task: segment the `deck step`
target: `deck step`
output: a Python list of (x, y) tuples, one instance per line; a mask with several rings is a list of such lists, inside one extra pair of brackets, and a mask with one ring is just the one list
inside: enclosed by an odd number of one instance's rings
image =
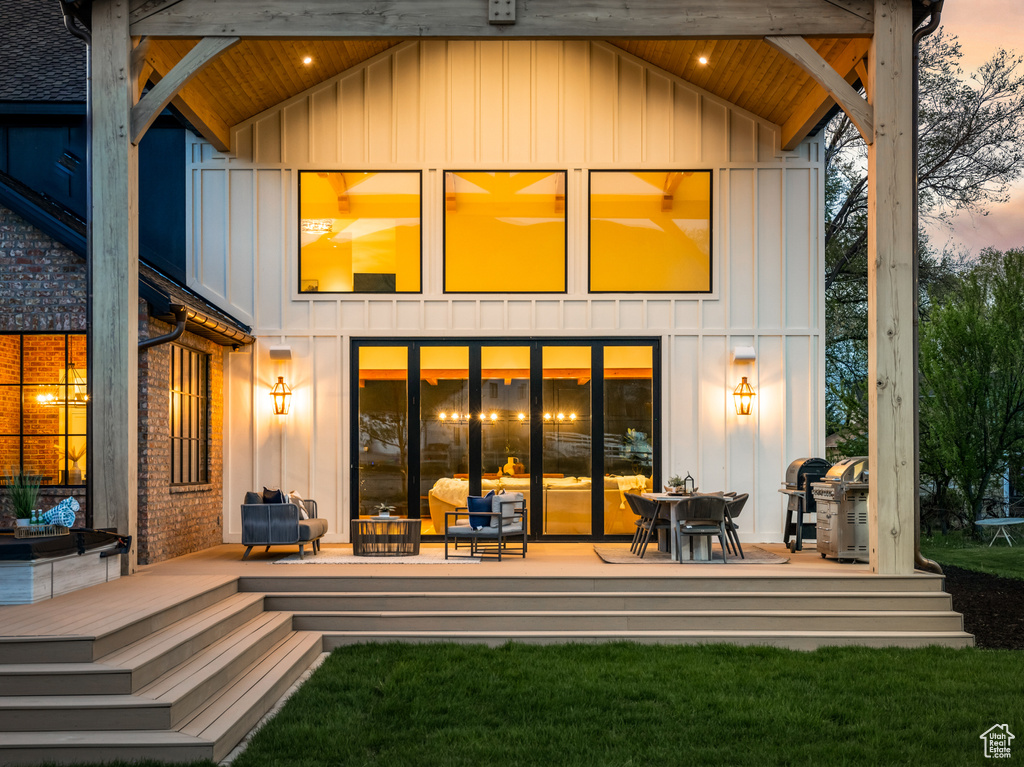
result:
[(684, 630), (699, 629), (711, 631), (738, 630), (838, 631), (842, 630), (933, 631), (962, 631), (962, 616), (950, 611), (918, 611), (905, 613), (888, 610), (734, 610), (649, 611), (620, 610), (563, 612), (555, 611), (423, 611), (294, 613), (294, 625), (297, 630), (342, 631), (522, 631), (609, 631)]
[(766, 591), (732, 592), (565, 592), (559, 593), (514, 591), (491, 593), (451, 591), (441, 592), (407, 592), (317, 593), (277, 593), (268, 595), (265, 601), (266, 609), (297, 612), (358, 611), (386, 611), (471, 610), (500, 611), (535, 610), (573, 612), (592, 610), (690, 610), (705, 609), (710, 605), (717, 610), (814, 609), (827, 603), (832, 609), (909, 611), (914, 610), (951, 610), (951, 598), (944, 592), (828, 592), (782, 593)]
[[(664, 565), (643, 566), (653, 571), (650, 576), (484, 576), (459, 573), (459, 577), (447, 576), (376, 575), (372, 577), (300, 575), (278, 576), (242, 576), (239, 581), (239, 591), (272, 594), (284, 592), (367, 593), (387, 592), (414, 593), (441, 593), (451, 591), (454, 581), (460, 593), (489, 592), (592, 592), (706, 593), (766, 591), (774, 593), (787, 592), (942, 592), (944, 579), (938, 575), (923, 572), (905, 576), (887, 576), (861, 572), (823, 576), (791, 575), (744, 575), (745, 565), (708, 568)], [(464, 565), (459, 571), (473, 568)]]
[(429, 631), (325, 632), (323, 638), (325, 652), (351, 644), (391, 642), (423, 643), (446, 642), (500, 646), (511, 641), (530, 644), (595, 643), (627, 641), (645, 644), (699, 644), (722, 643), (779, 647), (798, 650), (813, 650), (820, 647), (850, 645), (873, 647), (920, 647), (934, 645), (953, 647), (973, 647), (973, 636), (962, 632), (882, 631), (726, 631), (575, 631), (541, 632), (535, 631), (503, 632), (469, 631), (465, 632)]
[(280, 613), (263, 613), (202, 650), (170, 671), (136, 692), (140, 698), (163, 702), (170, 706), (170, 727), (175, 726), (248, 668), (270, 649), (292, 632), (292, 616)]
[(180, 731), (214, 743), (214, 761), (225, 757), (245, 735), (317, 658), (322, 651), (322, 638), (318, 632), (293, 632), (274, 646), (220, 693), (209, 700), (178, 727)]
[(131, 671), (114, 669), (95, 663), (47, 663), (43, 664), (0, 664), (0, 696), (43, 695), (79, 695), (83, 694), (106, 695), (130, 694), (132, 690)]
[(166, 729), (170, 727), (170, 708), (169, 704), (128, 695), (75, 695), (43, 696), (23, 695), (0, 698), (0, 732), (5, 733), (0, 742), (6, 742), (7, 733), (45, 731), (57, 727), (67, 731), (102, 730), (115, 727), (122, 730), (140, 729), (145, 730)]
[(184, 763), (213, 759), (214, 744), (186, 734), (173, 731), (133, 731), (76, 732), (72, 731), (24, 732), (6, 733), (0, 740), (0, 765), (31, 765), (45, 762), (62, 764), (95, 763), (118, 760), (128, 762), (151, 760), (172, 763)]

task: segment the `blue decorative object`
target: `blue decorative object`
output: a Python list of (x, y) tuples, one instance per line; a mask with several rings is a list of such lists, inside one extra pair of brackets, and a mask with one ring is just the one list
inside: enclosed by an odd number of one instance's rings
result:
[(485, 496), (481, 497), (468, 496), (467, 501), (467, 505), (469, 513), (469, 524), (472, 529), (478, 530), (489, 525), (491, 518), (493, 490)]
[(80, 508), (80, 504), (72, 497), (68, 497), (46, 512), (42, 514), (43, 523), (48, 524), (59, 525), (70, 528), (73, 527), (76, 519), (76, 513)]

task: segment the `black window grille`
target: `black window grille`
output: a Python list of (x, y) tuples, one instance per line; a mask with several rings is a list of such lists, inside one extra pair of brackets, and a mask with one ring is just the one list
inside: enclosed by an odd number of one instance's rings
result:
[(170, 393), (171, 485), (203, 484), (209, 482), (209, 469), (208, 465), (209, 445), (208, 405), (209, 399), (209, 356), (176, 344), (171, 344)]

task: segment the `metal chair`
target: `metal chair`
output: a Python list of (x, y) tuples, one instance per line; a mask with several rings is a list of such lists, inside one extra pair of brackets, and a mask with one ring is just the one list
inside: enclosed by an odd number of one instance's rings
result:
[(679, 553), (681, 563), (683, 560), (682, 553), (683, 537), (706, 536), (717, 535), (722, 548), (723, 563), (727, 563), (727, 551), (725, 521), (728, 499), (722, 496), (710, 495), (695, 498), (688, 502), (685, 509), (685, 519), (680, 520), (673, 533), (676, 537), (676, 548)]
[(725, 526), (728, 541), (732, 544), (732, 553), (738, 553), (739, 557), (745, 559), (740, 542), (738, 534), (738, 526), (734, 521), (740, 514), (748, 498), (748, 494), (744, 493), (727, 500)]
[(637, 529), (634, 535), (634, 540), (630, 550), (643, 559), (647, 546), (654, 531), (663, 529), (667, 530), (670, 526), (670, 522), (660, 516), (660, 504), (656, 501), (650, 500), (635, 494), (626, 494), (626, 500), (638, 518), (636, 522)]

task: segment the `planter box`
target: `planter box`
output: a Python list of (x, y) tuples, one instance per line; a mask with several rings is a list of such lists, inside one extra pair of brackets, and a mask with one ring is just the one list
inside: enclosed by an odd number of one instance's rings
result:
[(81, 555), (75, 553), (26, 561), (0, 561), (0, 605), (27, 604), (38, 602), (83, 588), (119, 578), (121, 570), (121, 554), (101, 557), (101, 553), (113, 550), (117, 546), (114, 541), (107, 545), (89, 550)]

